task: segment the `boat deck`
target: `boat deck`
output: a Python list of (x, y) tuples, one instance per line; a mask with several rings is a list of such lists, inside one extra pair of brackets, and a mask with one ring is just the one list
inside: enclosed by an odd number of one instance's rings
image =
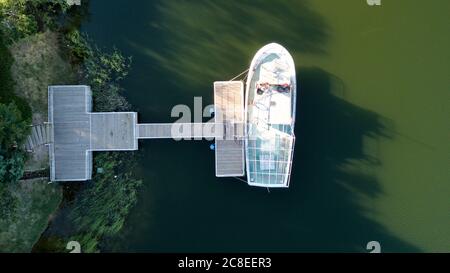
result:
[(278, 45), (270, 44), (259, 51), (254, 57), (248, 78), (247, 109), (248, 125), (247, 123), (246, 158), (247, 175), (249, 185), (269, 187), (288, 187), (290, 178), (295, 140), (293, 129), (295, 117), (295, 94), (296, 90), (295, 67), (292, 59), (284, 48)]

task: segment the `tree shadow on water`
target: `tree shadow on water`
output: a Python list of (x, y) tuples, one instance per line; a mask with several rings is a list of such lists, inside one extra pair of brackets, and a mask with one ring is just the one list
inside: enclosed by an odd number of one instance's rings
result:
[[(375, 197), (382, 195), (383, 191), (376, 177), (360, 170), (375, 168), (380, 162), (364, 151), (364, 138), (390, 138), (391, 134), (384, 124), (383, 119), (375, 113), (361, 108), (348, 102), (334, 94), (340, 80), (320, 68), (297, 68), (300, 86), (298, 93), (296, 131), (297, 140), (291, 186), (287, 203), (293, 206), (282, 213), (282, 217), (295, 219), (296, 226), (284, 227), (292, 233), (292, 238), (301, 250), (312, 251), (365, 251), (366, 244), (370, 241), (377, 241), (381, 243), (382, 251), (391, 252), (419, 252), (418, 248), (396, 237), (385, 228), (368, 216), (374, 213), (367, 204)], [(356, 162), (365, 166), (361, 168), (353, 168), (349, 170), (343, 166)], [(366, 203), (362, 205), (358, 196), (363, 196)], [(302, 235), (293, 235), (299, 231)]]
[[(297, 139), (290, 189), (273, 189), (269, 194), (265, 188), (254, 188), (233, 179), (213, 178), (214, 162), (213, 155), (208, 155), (206, 150), (198, 151), (199, 143), (185, 142), (177, 144), (179, 157), (168, 154), (166, 159), (162, 155), (174, 144), (167, 143), (159, 152), (154, 145), (153, 152), (161, 157), (149, 156), (150, 166), (160, 165), (160, 176), (150, 182), (148, 200), (158, 199), (156, 209), (152, 212), (144, 205), (135, 219), (151, 219), (151, 226), (136, 228), (131, 237), (126, 235), (128, 251), (194, 252), (368, 252), (365, 247), (369, 241), (379, 241), (383, 252), (421, 252), (417, 247), (397, 237), (370, 216), (377, 214), (369, 208), (376, 197), (384, 193), (374, 171), (381, 163), (371, 151), (367, 151), (365, 139), (390, 138), (391, 133), (380, 116), (346, 101), (335, 93), (344, 89), (339, 79), (318, 68), (297, 68), (299, 83), (297, 105), (296, 135)], [(177, 172), (162, 171), (164, 167), (177, 166)], [(186, 154), (195, 154), (200, 160), (186, 160)], [(152, 234), (143, 239), (143, 234)]]
[[(336, 94), (342, 81), (319, 68), (299, 68), (296, 133), (297, 140), (291, 184), (289, 190), (273, 190), (269, 195), (265, 189), (252, 188), (233, 179), (214, 179), (214, 158), (207, 146), (192, 142), (177, 143), (162, 141), (149, 142), (142, 165), (145, 172), (146, 189), (127, 225), (130, 229), (118, 249), (122, 251), (218, 251), (366, 251), (365, 246), (370, 241), (379, 241), (383, 251), (421, 251), (418, 248), (396, 237), (370, 217), (376, 213), (370, 210), (371, 200), (383, 194), (383, 190), (373, 172), (380, 163), (371, 153), (367, 153), (365, 140), (392, 137), (382, 118), (376, 114), (349, 103)], [(249, 65), (249, 61), (258, 48), (269, 42), (278, 41), (296, 56), (300, 54), (325, 55), (330, 33), (325, 20), (311, 5), (312, 1), (298, 0), (260, 1), (144, 1), (124, 7), (123, 1), (112, 1), (106, 6), (100, 3), (98, 9), (108, 15), (105, 20), (92, 27), (104, 36), (102, 25), (120, 34), (104, 41), (116, 43), (135, 59), (134, 68), (126, 85), (131, 103), (139, 109), (139, 113), (147, 121), (162, 121), (173, 104), (191, 102), (193, 94), (212, 97), (211, 83), (216, 80), (228, 80)], [(152, 88), (148, 91), (149, 75), (151, 75)], [(123, 18), (131, 14), (125, 22), (114, 18)]]
[(323, 18), (312, 9), (310, 0), (278, 0), (276, 4), (270, 1), (216, 1), (200, 0), (198, 1), (157, 1), (153, 3), (148, 3), (141, 5), (156, 10), (156, 15), (152, 16), (148, 27), (142, 28), (144, 31), (128, 39), (129, 44), (136, 52), (141, 60), (146, 60), (147, 64), (159, 64), (158, 70), (152, 73), (163, 73), (164, 79), (172, 79), (176, 85), (183, 87), (183, 94), (193, 96), (188, 91), (198, 92), (199, 87), (210, 92), (211, 82), (218, 80), (227, 80), (241, 72), (243, 68), (248, 66), (248, 59), (242, 56), (252, 56), (262, 45), (276, 41), (282, 42), (284, 46), (299, 53), (326, 54), (325, 46), (329, 36), (329, 30)]

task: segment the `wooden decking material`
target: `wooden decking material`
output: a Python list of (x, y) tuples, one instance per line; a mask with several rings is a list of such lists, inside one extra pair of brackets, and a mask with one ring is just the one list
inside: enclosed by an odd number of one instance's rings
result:
[[(48, 90), (50, 135), (49, 147), (50, 171), (51, 181), (84, 181), (92, 179), (92, 151), (129, 150), (137, 150), (137, 139), (135, 135), (137, 119), (137, 113), (91, 113), (91, 92), (89, 86), (50, 86)], [(44, 133), (37, 126), (32, 137), (39, 142), (44, 142)]]
[(43, 145), (51, 143), (51, 127), (49, 123), (43, 123), (45, 124), (33, 125), (31, 131), (31, 135), (28, 136), (24, 145), (26, 151), (32, 152), (35, 148)]
[[(214, 95), (215, 117), (215, 122), (221, 124), (219, 123), (228, 124), (236, 124), (242, 126), (242, 131), (235, 131), (227, 130), (225, 139), (233, 139), (236, 137), (243, 137), (244, 135), (243, 129), (244, 117), (244, 98), (243, 83), (240, 81), (228, 81), (224, 82), (214, 82)], [(238, 126), (232, 126), (236, 128)]]
[(138, 145), (136, 135), (137, 114), (133, 112), (128, 113), (124, 112), (116, 113), (90, 113), (91, 121), (91, 151), (109, 151), (132, 150), (136, 150)]
[(216, 176), (244, 176), (244, 116), (243, 83), (238, 81), (218, 82), (214, 83), (215, 105), (215, 123), (195, 123), (137, 124), (137, 113), (131, 112), (92, 113), (91, 89), (87, 86), (49, 86), (49, 127), (34, 127), (29, 141), (37, 143), (48, 143), (49, 147), (51, 181), (84, 181), (92, 179), (92, 151), (129, 151), (138, 149), (138, 139), (164, 138), (181, 139), (187, 139), (216, 138)]
[(90, 148), (90, 117), (88, 113), (91, 109), (87, 107), (91, 104), (86, 101), (91, 99), (90, 92), (90, 88), (86, 86), (51, 86), (49, 89), (49, 122), (53, 125), (52, 142), (49, 146), (50, 154), (50, 172), (52, 181), (79, 181), (91, 179), (91, 169), (88, 163), (91, 161), (92, 153), (88, 152)]
[(243, 176), (245, 172), (244, 143), (243, 139), (244, 133), (244, 94), (243, 83), (240, 81), (229, 81), (227, 82), (214, 82), (214, 89), (215, 119), (216, 124), (223, 124), (224, 129), (222, 137), (217, 137), (215, 142), (216, 174), (217, 177), (226, 177)]
[(221, 137), (223, 134), (223, 125), (214, 123), (155, 123), (151, 124), (137, 124), (137, 137), (140, 139), (181, 139), (204, 138), (212, 138)]

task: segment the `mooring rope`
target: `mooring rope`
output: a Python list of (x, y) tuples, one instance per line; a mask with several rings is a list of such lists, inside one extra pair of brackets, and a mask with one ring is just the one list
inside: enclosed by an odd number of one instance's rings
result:
[(230, 80), (231, 81), (232, 81), (238, 78), (249, 71), (249, 69), (248, 69), (244, 71)]
[[(238, 180), (247, 184), (247, 181), (244, 180), (238, 177), (232, 177)], [(266, 187), (268, 188), (266, 188), (269, 194), (271, 193), (270, 190), (270, 188)]]
[(247, 184), (247, 181), (244, 180), (238, 177), (232, 177), (238, 180)]

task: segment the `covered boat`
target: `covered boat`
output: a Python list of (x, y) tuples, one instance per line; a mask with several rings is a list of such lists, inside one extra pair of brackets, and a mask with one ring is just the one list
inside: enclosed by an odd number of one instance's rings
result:
[(294, 131), (296, 103), (296, 80), (295, 65), (292, 57), (284, 47), (274, 42), (260, 49), (252, 60), (246, 84), (245, 119), (245, 141), (247, 181), (249, 185), (272, 188), (285, 188), (289, 187), (294, 149), (295, 139)]

